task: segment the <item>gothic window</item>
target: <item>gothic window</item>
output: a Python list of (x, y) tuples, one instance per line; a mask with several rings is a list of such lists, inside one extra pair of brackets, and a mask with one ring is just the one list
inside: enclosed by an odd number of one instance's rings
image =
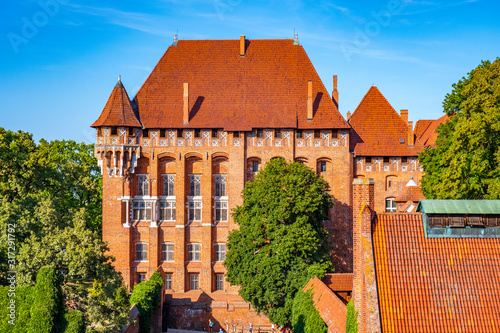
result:
[(137, 243), (136, 246), (136, 260), (139, 261), (146, 261), (148, 260), (147, 255), (147, 243)]
[(215, 244), (215, 261), (220, 262), (221, 262), (225, 261), (226, 257), (226, 244), (222, 243), (218, 244)]
[(147, 220), (151, 220), (152, 206), (151, 202), (141, 201), (133, 201), (132, 208), (132, 213), (133, 219), (134, 221)]
[(163, 261), (174, 261), (174, 244), (172, 243), (164, 243), (162, 249)]
[(190, 182), (190, 196), (200, 196), (201, 194), (201, 175), (199, 174), (191, 174), (190, 176), (189, 174)]
[(168, 200), (164, 201), (159, 201), (159, 220), (164, 221), (175, 221), (176, 217), (176, 201), (174, 200)]
[(226, 174), (219, 174), (215, 175), (215, 196), (217, 197), (226, 196)]
[(174, 192), (175, 178), (175, 174), (167, 174), (163, 176), (163, 195), (166, 196), (175, 196)]
[(149, 196), (149, 175), (138, 175), (138, 195), (141, 196)]
[(197, 243), (191, 243), (187, 245), (189, 246), (188, 247), (189, 261), (200, 261), (201, 259), (201, 244)]

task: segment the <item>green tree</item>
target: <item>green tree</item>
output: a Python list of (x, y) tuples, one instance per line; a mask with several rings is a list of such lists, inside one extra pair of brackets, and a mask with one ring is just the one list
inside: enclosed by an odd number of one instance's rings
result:
[(325, 323), (317, 310), (314, 306), (312, 298), (312, 290), (305, 292), (300, 290), (297, 293), (294, 300), (292, 311), (292, 325), (294, 333), (326, 333), (328, 329)]
[(346, 325), (346, 333), (357, 333), (358, 331), (358, 323), (357, 319), (358, 315), (358, 311), (354, 310), (354, 305), (352, 299), (348, 302), (347, 306)]
[(289, 325), (291, 316), (293, 300), (297, 291), (301, 289), (312, 276), (322, 278), (324, 273), (332, 270), (329, 254), (328, 241), (328, 233), (322, 228), (322, 221), (327, 219), (329, 209), (332, 205), (332, 198), (328, 193), (328, 184), (311, 170), (299, 163), (286, 163), (283, 158), (271, 160), (262, 171), (257, 174), (254, 182), (247, 183), (243, 192), (244, 203), (233, 211), (234, 221), (239, 225), (239, 229), (231, 232), (228, 239), (228, 251), (225, 263), (227, 270), (227, 279), (231, 284), (240, 286), (239, 293), (246, 301), (250, 302), (256, 311), (266, 314), (272, 322), (282, 325)]
[(425, 174), (422, 179), (422, 189), (425, 196), (430, 199), (500, 199), (500, 193), (500, 57), (492, 63), (485, 61), (452, 86), (452, 92), (447, 94), (443, 103), (444, 111), (450, 118), (447, 122), (438, 127), (438, 135), (435, 148), (431, 147), (424, 150), (420, 153), (419, 159), (424, 168)]

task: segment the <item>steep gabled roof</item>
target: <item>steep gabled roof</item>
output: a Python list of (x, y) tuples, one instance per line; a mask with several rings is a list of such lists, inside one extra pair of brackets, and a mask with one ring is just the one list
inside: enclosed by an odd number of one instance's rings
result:
[[(346, 128), (350, 127), (338, 111), (302, 46), (294, 44), (293, 40), (253, 40), (246, 40), (246, 49), (244, 57), (239, 54), (240, 40), (179, 40), (176, 46), (169, 47), (137, 94), (134, 100), (137, 106), (141, 121), (146, 128), (223, 128), (227, 130), (250, 130), (254, 128), (276, 127), (281, 128)], [(189, 125), (183, 125), (183, 85), (186, 81), (189, 87)], [(308, 79), (313, 81), (313, 104), (314, 116), (312, 121), (307, 121)]]
[[(413, 149), (408, 147), (408, 126), (400, 116), (381, 93), (376, 86), (372, 86), (368, 91), (350, 118), (349, 122), (352, 127), (351, 132), (350, 148), (354, 151), (356, 155), (367, 156), (417, 156), (422, 147), (420, 143), (415, 142)], [(404, 144), (400, 143), (400, 139), (404, 139)]]
[(432, 121), (423, 133), (418, 137), (417, 135), (417, 139), (423, 147), (435, 146), (436, 139), (438, 135), (437, 131), (437, 127), (441, 124), (446, 122), (449, 118), (446, 114), (440, 118), (436, 120)]
[(500, 262), (498, 258), (500, 251), (500, 238), (425, 238), (421, 213), (400, 214), (378, 214), (373, 229), (373, 242), (382, 331), (387, 332), (500, 332)]
[(127, 93), (120, 79), (119, 79), (112, 92), (100, 116), (90, 127), (109, 126), (143, 127), (142, 126), (135, 113)]
[(414, 133), (417, 140), (422, 136), (425, 131), (426, 131), (430, 124), (431, 124), (436, 120), (428, 120), (424, 119), (422, 120), (418, 120), (415, 126)]

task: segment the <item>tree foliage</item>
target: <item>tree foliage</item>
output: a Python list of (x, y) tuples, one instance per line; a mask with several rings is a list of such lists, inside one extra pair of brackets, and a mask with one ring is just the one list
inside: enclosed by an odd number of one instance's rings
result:
[(294, 300), (292, 311), (292, 319), (291, 321), (294, 333), (326, 333), (328, 329), (325, 323), (317, 310), (314, 306), (312, 298), (312, 290), (305, 292), (300, 290), (297, 293)]
[(311, 170), (299, 163), (286, 163), (284, 159), (278, 158), (270, 161), (263, 170), (256, 175), (254, 182), (247, 183), (243, 192), (244, 204), (236, 208), (233, 214), (234, 219), (240, 229), (232, 231), (228, 239), (228, 250), (225, 263), (228, 281), (233, 285), (240, 285), (239, 293), (246, 301), (250, 302), (256, 311), (265, 313), (272, 322), (282, 325), (289, 325), (291, 316), (293, 300), (297, 291), (301, 289), (312, 276), (322, 277), (324, 273), (332, 270), (328, 249), (328, 235), (322, 226), (322, 221), (327, 219), (329, 209), (332, 205), (332, 197), (327, 193), (328, 184)]
[(435, 148), (431, 147), (421, 152), (419, 159), (424, 168), (425, 175), (422, 179), (422, 189), (425, 196), (430, 199), (500, 199), (500, 58), (493, 62), (484, 61), (477, 67), (456, 83), (452, 85), (453, 89), (451, 93), (447, 94), (443, 103), (444, 111), (450, 118), (447, 122), (438, 127), (438, 135)]
[(354, 305), (352, 299), (348, 302), (347, 306), (346, 325), (346, 333), (357, 333), (358, 331), (358, 323), (357, 316), (358, 318), (358, 313), (359, 312), (354, 309)]
[(130, 303), (133, 305), (137, 305), (139, 312), (139, 333), (149, 333), (151, 330), (153, 310), (160, 306), (162, 286), (163, 284), (163, 280), (159, 272), (157, 270), (150, 278), (149, 280), (142, 282), (136, 285), (133, 290), (130, 299)]

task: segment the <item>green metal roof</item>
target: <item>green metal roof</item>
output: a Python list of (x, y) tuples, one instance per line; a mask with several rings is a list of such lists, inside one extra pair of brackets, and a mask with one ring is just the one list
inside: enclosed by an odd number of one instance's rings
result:
[(424, 200), (420, 200), (417, 207), (417, 212), (420, 212), (428, 214), (500, 214), (500, 200), (432, 200), (426, 199)]

